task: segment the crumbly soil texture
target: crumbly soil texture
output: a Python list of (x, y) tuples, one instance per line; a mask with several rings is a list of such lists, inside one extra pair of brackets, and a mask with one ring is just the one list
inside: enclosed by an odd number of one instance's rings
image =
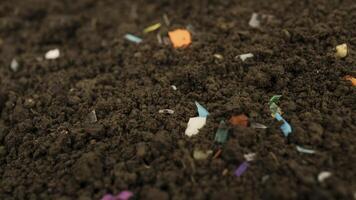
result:
[[(120, 0), (0, 0), (0, 200), (35, 200), (39, 199), (76, 200), (100, 199), (106, 193), (116, 194), (124, 190), (132, 191), (135, 199), (159, 200), (208, 199), (306, 199), (356, 199), (356, 140), (355, 87), (342, 77), (356, 74), (356, 2), (352, 0), (195, 0), (132, 0), (128, 1)], [(251, 122), (261, 123), (269, 127), (265, 129), (237, 126), (230, 129), (227, 142), (222, 145), (213, 141), (220, 122), (238, 114), (245, 114)], [(210, 112), (206, 124), (196, 136), (188, 137), (184, 134), (189, 118), (197, 116), (195, 100)], [(293, 131), (286, 139), (280, 129), (281, 123), (272, 117), (268, 104), (269, 99), (276, 94), (283, 95), (278, 104), (286, 121), (291, 125)], [(167, 38), (168, 32), (178, 28), (188, 29), (192, 35), (192, 45), (181, 49), (174, 49)], [(249, 162), (247, 170), (238, 178), (233, 172), (245, 159), (246, 153), (256, 153), (255, 159)], [(335, 58), (335, 45), (348, 44), (348, 55), (344, 58)], [(51, 61), (44, 58), (46, 52), (57, 47), (60, 51), (60, 57)], [(213, 151), (206, 159), (196, 160), (193, 155), (194, 150)], [(260, 26), (255, 28), (248, 25), (253, 12), (260, 14)], [(144, 39), (139, 45), (123, 38), (128, 32)], [(158, 31), (144, 34), (143, 29), (159, 21), (162, 25)], [(296, 149), (296, 145), (317, 151), (313, 154), (300, 153)], [(318, 175), (324, 171), (332, 173), (326, 180), (318, 181)], [(255, 56), (243, 62), (237, 55), (251, 53)], [(9, 68), (13, 58), (18, 62), (18, 70)], [(173, 109), (173, 114), (159, 113), (159, 109)], [(161, 35), (162, 43), (158, 41), (157, 34)], [(221, 148), (221, 154), (215, 154)]]

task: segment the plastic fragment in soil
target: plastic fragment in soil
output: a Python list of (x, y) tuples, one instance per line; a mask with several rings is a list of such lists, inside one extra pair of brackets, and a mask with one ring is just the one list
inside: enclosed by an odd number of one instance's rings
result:
[(177, 90), (177, 87), (175, 85), (171, 85), (171, 86), (173, 90)]
[(190, 137), (199, 133), (199, 129), (203, 128), (206, 123), (206, 117), (194, 117), (189, 119), (187, 127), (185, 131), (185, 135), (189, 136)]
[(105, 194), (101, 199), (102, 200), (116, 200), (116, 199), (113, 195), (109, 194)]
[(259, 15), (256, 13), (252, 13), (251, 18), (249, 22), (249, 26), (255, 28), (261, 27), (260, 26)]
[(160, 108), (159, 113), (164, 114), (164, 113), (169, 114), (174, 114), (174, 110), (170, 109), (161, 109)]
[(164, 14), (163, 17), (164, 23), (165, 21), (166, 26), (170, 26), (170, 21), (167, 15), (168, 14)]
[(281, 95), (275, 95), (271, 97), (269, 101), (269, 105), (271, 105), (272, 103), (276, 103), (274, 104), (278, 103), (279, 99), (283, 96)]
[(223, 60), (223, 56), (220, 54), (215, 54), (213, 55), (216, 59)]
[(280, 127), (280, 128), (282, 131), (285, 137), (287, 137), (292, 131), (292, 129), (288, 122), (285, 120), (283, 118), (278, 112), (277, 114), (276, 112), (275, 117), (278, 121), (283, 121), (283, 123)]
[(246, 162), (244, 162), (236, 169), (234, 174), (236, 174), (234, 175), (240, 177), (247, 169), (249, 164), (245, 161)]
[(222, 120), (219, 125), (219, 126), (215, 135), (215, 141), (219, 143), (225, 143), (227, 141), (228, 135), (228, 129), (225, 122)]
[(60, 56), (60, 52), (59, 49), (51, 49), (53, 50), (49, 50), (45, 55), (45, 59), (51, 60), (52, 59), (56, 59)]
[(13, 59), (11, 62), (10, 67), (13, 72), (17, 72), (19, 68), (19, 64), (16, 59)]
[(348, 52), (348, 48), (346, 43), (338, 45), (337, 45), (335, 49), (336, 49), (335, 57), (338, 58), (343, 58), (347, 56)]
[(308, 149), (298, 146), (296, 146), (297, 151), (301, 152), (302, 153), (309, 154), (313, 154), (317, 151), (309, 149)]
[(253, 128), (258, 129), (265, 129), (268, 127), (260, 123), (253, 122), (249, 125)]
[(198, 111), (199, 117), (207, 117), (209, 114), (209, 112), (201, 105), (196, 101), (195, 102), (196, 106)]
[(249, 122), (249, 121), (248, 117), (244, 114), (239, 114), (241, 115), (233, 116), (231, 117), (229, 121), (231, 125), (236, 126), (240, 126), (247, 127)]
[(154, 24), (150, 26), (149, 26), (146, 28), (145, 28), (143, 32), (146, 33), (152, 32), (159, 29), (161, 27), (161, 23), (158, 23)]
[(174, 48), (179, 48), (186, 47), (191, 44), (191, 36), (190, 32), (185, 29), (175, 29), (177, 30), (171, 31), (168, 34), (170, 39), (172, 43)]
[(156, 33), (158, 34), (156, 35), (158, 43), (161, 45), (163, 42), (162, 38), (160, 33)]
[(193, 158), (197, 160), (204, 160), (208, 158), (210, 154), (211, 155), (213, 152), (210, 150), (206, 151), (198, 150), (194, 150), (193, 154)]
[(247, 162), (249, 162), (255, 160), (256, 154), (257, 153), (247, 153), (249, 154), (244, 154), (244, 157)]
[(116, 196), (116, 200), (129, 200), (133, 195), (134, 194), (130, 191), (126, 190), (121, 192)]
[(246, 53), (248, 54), (243, 54), (239, 55), (239, 58), (243, 61), (247, 60), (246, 59), (254, 57), (255, 56), (251, 53)]
[(318, 181), (322, 183), (323, 182), (332, 175), (332, 173), (327, 171), (323, 171), (319, 173), (318, 177)]
[(92, 110), (88, 115), (87, 117), (88, 121), (88, 122), (93, 123), (97, 122), (97, 118), (95, 110)]
[(277, 113), (281, 114), (282, 112), (279, 106), (273, 102), (274, 103), (271, 103), (269, 107), (272, 114), (272, 116), (276, 115), (276, 113)]
[(125, 34), (124, 38), (127, 40), (128, 40), (137, 44), (141, 43), (142, 41), (142, 39), (134, 35), (130, 34)]
[(349, 75), (348, 75), (343, 78), (346, 80), (351, 81), (352, 85), (355, 86), (356, 86), (356, 78)]

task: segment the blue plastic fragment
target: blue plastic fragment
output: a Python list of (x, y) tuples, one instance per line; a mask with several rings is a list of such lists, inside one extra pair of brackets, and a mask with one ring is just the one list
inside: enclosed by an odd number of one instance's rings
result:
[(125, 36), (125, 40), (126, 39), (137, 44), (142, 42), (142, 39), (134, 35), (130, 34), (125, 34), (124, 38)]
[(195, 102), (196, 106), (197, 106), (199, 117), (207, 117), (209, 114), (209, 112), (201, 105), (196, 101)]
[(292, 131), (292, 129), (289, 123), (285, 120), (283, 118), (278, 112), (277, 114), (276, 112), (275, 117), (278, 121), (282, 121), (284, 122), (280, 127), (280, 128), (282, 131), (285, 137), (287, 137)]

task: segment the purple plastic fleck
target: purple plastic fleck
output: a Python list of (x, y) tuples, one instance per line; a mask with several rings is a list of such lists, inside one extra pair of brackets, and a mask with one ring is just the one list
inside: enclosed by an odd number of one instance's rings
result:
[(246, 162), (244, 162), (236, 169), (234, 174), (239, 177), (240, 176), (245, 172), (248, 166), (248, 163)]

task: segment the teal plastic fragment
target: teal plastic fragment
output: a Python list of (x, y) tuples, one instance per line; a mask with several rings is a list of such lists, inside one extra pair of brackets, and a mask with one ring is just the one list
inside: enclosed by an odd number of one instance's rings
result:
[(227, 141), (228, 135), (228, 131), (229, 131), (227, 127), (225, 122), (222, 120), (220, 123), (215, 136), (215, 141), (219, 143), (225, 143)]
[(195, 100), (195, 104), (196, 104), (199, 116), (200, 117), (207, 117), (209, 114), (209, 112), (201, 105), (196, 101)]
[(134, 35), (130, 34), (127, 34), (124, 36), (125, 38), (126, 39), (137, 44), (142, 42), (142, 39)]
[(285, 120), (284, 119), (278, 112), (277, 114), (276, 112), (275, 117), (278, 121), (283, 121), (283, 123), (280, 128), (282, 131), (285, 137), (287, 137), (292, 131), (292, 129), (288, 122)]

